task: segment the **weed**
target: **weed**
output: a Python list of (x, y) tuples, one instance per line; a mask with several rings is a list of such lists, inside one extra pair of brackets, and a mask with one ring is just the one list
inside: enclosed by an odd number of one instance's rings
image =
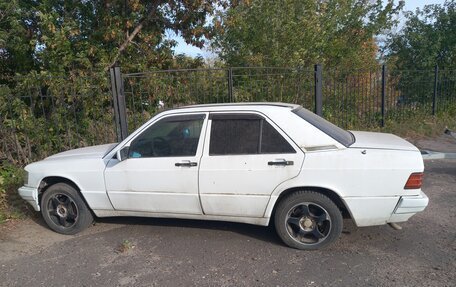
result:
[(30, 212), (26, 202), (19, 196), (17, 190), (23, 183), (23, 176), (24, 172), (22, 168), (16, 166), (6, 162), (0, 163), (0, 224), (10, 219), (18, 219), (23, 218)]
[(119, 247), (115, 250), (119, 253), (124, 253), (130, 250), (135, 248), (135, 245), (131, 244), (133, 243), (126, 239), (119, 245)]
[(374, 128), (373, 131), (392, 133), (405, 138), (416, 140), (426, 138), (434, 138), (443, 134), (446, 128), (452, 130), (456, 130), (456, 112), (451, 112), (449, 113), (438, 113), (434, 116), (429, 115), (427, 116), (415, 115), (401, 121), (387, 121), (384, 128)]

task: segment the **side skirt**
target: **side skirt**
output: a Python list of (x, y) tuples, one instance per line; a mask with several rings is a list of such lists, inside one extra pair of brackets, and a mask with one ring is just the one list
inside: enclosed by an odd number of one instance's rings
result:
[(121, 216), (126, 217), (130, 216), (135, 217), (142, 217), (165, 218), (187, 219), (202, 220), (223, 221), (244, 223), (263, 226), (268, 226), (270, 218), (264, 218), (242, 217), (226, 216), (204, 215), (185, 214), (165, 213), (142, 212), (132, 211), (127, 211), (105, 210), (93, 210), (93, 211), (97, 217), (116, 217)]

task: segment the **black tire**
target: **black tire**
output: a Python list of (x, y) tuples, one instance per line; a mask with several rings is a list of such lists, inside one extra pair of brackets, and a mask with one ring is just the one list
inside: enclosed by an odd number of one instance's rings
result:
[(312, 250), (324, 248), (339, 238), (343, 227), (343, 218), (341, 212), (332, 200), (322, 194), (313, 191), (301, 190), (289, 195), (279, 202), (276, 209), (274, 220), (276, 230), (279, 236), (285, 244), (293, 248), (304, 250)]
[(75, 188), (65, 183), (58, 183), (49, 187), (44, 193), (41, 200), (41, 212), (44, 219), (50, 229), (62, 234), (71, 235), (75, 234), (85, 229), (93, 223), (93, 215)]

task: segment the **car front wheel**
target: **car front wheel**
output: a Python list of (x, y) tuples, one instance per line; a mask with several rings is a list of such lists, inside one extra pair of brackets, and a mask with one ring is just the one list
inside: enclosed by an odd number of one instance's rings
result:
[(90, 211), (76, 189), (69, 185), (64, 183), (58, 183), (49, 187), (44, 193), (41, 200), (41, 210), (44, 220), (51, 229), (59, 233), (69, 235), (76, 234), (89, 226), (93, 221), (93, 217)]
[(276, 211), (274, 220), (276, 231), (285, 244), (291, 247), (304, 250), (313, 250), (325, 247), (336, 240), (340, 236), (343, 225), (343, 220), (342, 215), (339, 209), (332, 200), (322, 194), (312, 191), (302, 190), (289, 195), (279, 202)]

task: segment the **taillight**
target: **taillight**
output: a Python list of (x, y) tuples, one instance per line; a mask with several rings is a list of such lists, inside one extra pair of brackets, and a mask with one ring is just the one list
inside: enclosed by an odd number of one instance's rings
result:
[(421, 172), (419, 173), (412, 173), (408, 179), (404, 187), (404, 189), (417, 189), (421, 188), (424, 174)]

